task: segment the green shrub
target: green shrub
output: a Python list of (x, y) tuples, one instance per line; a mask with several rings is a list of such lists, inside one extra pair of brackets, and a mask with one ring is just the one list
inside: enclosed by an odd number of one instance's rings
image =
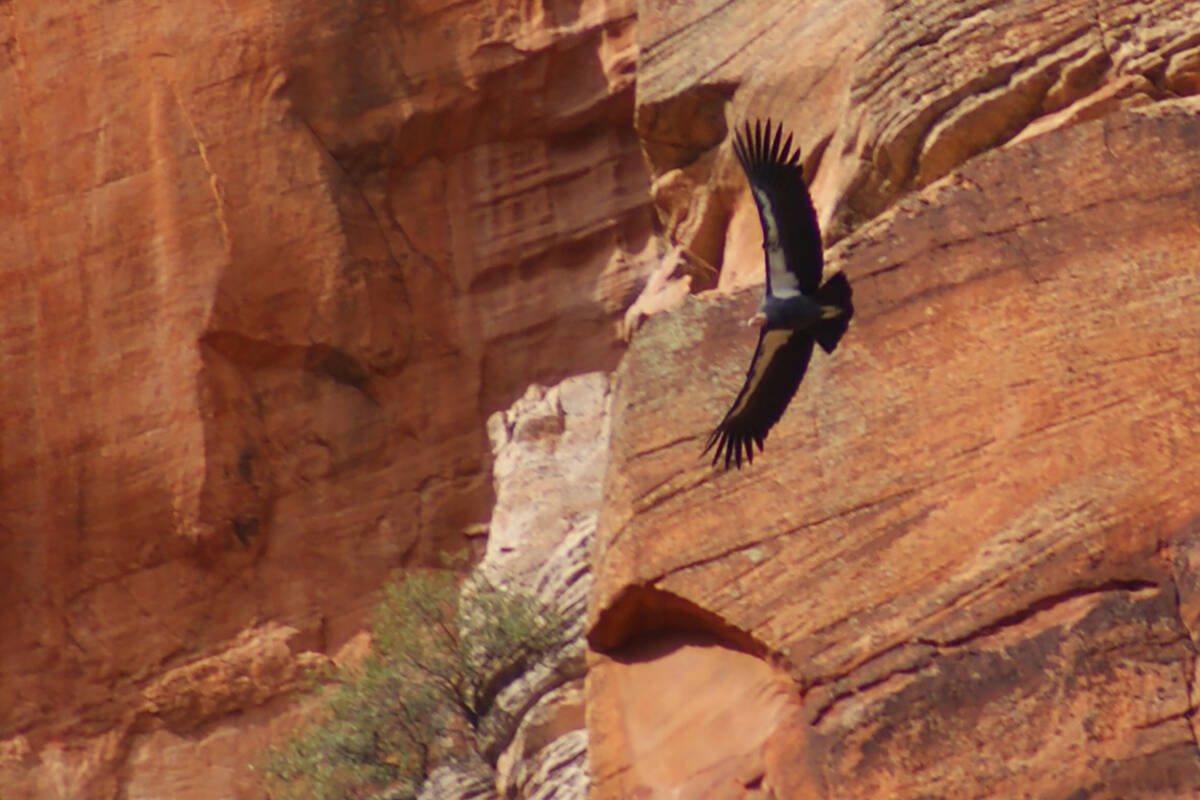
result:
[(358, 667), (339, 671), (323, 695), (320, 713), (310, 727), (270, 750), (262, 768), (273, 796), (293, 800), (354, 800), (370, 798), (413, 798), (433, 767), (454, 762), (467, 769), (489, 771), (475, 744), (475, 732), (503, 687), (535, 657), (555, 647), (561, 639), (562, 619), (527, 596), (506, 592), (476, 578), (461, 593), (459, 579), (448, 570), (421, 570), (387, 587), (373, 618), (373, 651)]

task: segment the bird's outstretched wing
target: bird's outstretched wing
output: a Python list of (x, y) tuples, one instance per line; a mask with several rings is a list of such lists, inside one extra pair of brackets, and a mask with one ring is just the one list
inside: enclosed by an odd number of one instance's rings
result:
[(772, 122), (768, 119), (763, 127), (763, 121), (747, 122), (742, 130), (736, 133), (733, 148), (747, 176), (758, 211), (762, 227), (766, 270), (766, 293), (778, 297), (786, 297), (800, 292), (811, 295), (818, 287), (822, 276), (823, 254), (818, 222), (803, 176), (799, 148), (793, 151), (791, 134), (782, 142), (782, 123), (772, 131)]
[(743, 460), (752, 463), (754, 444), (761, 450), (768, 431), (781, 417), (803, 378), (813, 351), (814, 339), (808, 332), (765, 328), (760, 333), (758, 343), (743, 385), (732, 406), (708, 439), (704, 452), (716, 446), (712, 464), (716, 464), (723, 459), (725, 468), (735, 465), (740, 469)]

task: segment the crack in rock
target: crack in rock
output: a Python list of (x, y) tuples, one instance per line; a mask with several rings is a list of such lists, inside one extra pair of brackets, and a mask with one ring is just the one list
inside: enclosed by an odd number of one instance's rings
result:
[[(1114, 579), (1098, 584), (1076, 587), (1041, 598), (979, 627), (966, 634), (952, 638), (918, 637), (893, 644), (846, 670), (821, 676), (804, 683), (802, 694), (807, 697), (813, 693), (826, 694), (814, 711), (810, 724), (817, 726), (843, 701), (902, 676), (916, 674), (932, 666), (939, 656), (969, 648), (972, 643), (1026, 623), (1037, 615), (1047, 613), (1065, 603), (1085, 597), (1114, 592), (1132, 594), (1154, 590), (1163, 590), (1164, 586), (1142, 579)], [(1189, 701), (1192, 696), (1189, 676)]]

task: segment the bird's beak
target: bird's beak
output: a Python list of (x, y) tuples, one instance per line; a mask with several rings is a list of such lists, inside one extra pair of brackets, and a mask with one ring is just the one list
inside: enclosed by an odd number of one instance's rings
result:
[(766, 315), (760, 311), (755, 313), (752, 317), (745, 321), (744, 325), (748, 327), (762, 327), (766, 321)]

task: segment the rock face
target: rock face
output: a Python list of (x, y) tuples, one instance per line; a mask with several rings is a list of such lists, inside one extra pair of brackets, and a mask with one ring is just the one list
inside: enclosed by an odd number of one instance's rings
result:
[[(973, 159), (842, 240), (829, 259), (854, 285), (857, 316), (833, 357), (816, 357), (800, 392), (751, 469), (718, 474), (696, 455), (737, 387), (753, 343), (737, 326), (757, 301), (756, 289), (725, 299), (695, 300), (644, 325), (618, 372), (606, 506), (599, 530), (590, 640), (601, 651), (588, 676), (593, 778), (596, 797), (1178, 797), (1200, 791), (1200, 750), (1193, 725), (1197, 622), (1195, 552), (1200, 539), (1200, 337), (1197, 216), (1200, 211), (1200, 102), (1161, 102), (1033, 137)], [(717, 748), (695, 728), (680, 737), (674, 727), (697, 706), (722, 710), (701, 723), (719, 735), (742, 730)], [(722, 674), (678, 692), (682, 672)]]
[(830, 0), (770, 5), (754, 0), (677, 2), (646, 0), (639, 5), (638, 127), (653, 171), (655, 200), (670, 237), (720, 268), (722, 289), (760, 283), (758, 224), (739, 169), (728, 147), (716, 147), (726, 139), (726, 120), (765, 115), (784, 120), (797, 136), (826, 239), (836, 241), (913, 189), (928, 185), (968, 158), (1019, 137), (1101, 116), (1117, 109), (1195, 93), (1200, 72), (1200, 47), (1192, 22), (1200, 5), (1184, 0), (1153, 0), (1133, 6), (1120, 0), (970, 2), (952, 0)]
[(537, 381), (616, 365), (615, 326), (655, 254), (645, 167), (633, 127), (634, 3), (557, 4), (252, 2), (229, 5), (53, 2), (0, 6), (0, 160), (8, 166), (0, 180), (0, 355), (7, 389), (0, 398), (0, 604), (0, 796), (7, 798), (256, 797), (243, 768), (274, 729), (306, 653), (333, 655), (361, 627), (375, 587), (394, 570), (464, 545), (463, 530), (489, 518), (492, 484), (485, 419)]
[[(512, 579), (580, 607), (588, 580), (581, 556), (596, 525), (595, 582), (588, 613), (591, 670), (580, 687), (580, 645), (567, 652), (568, 680), (545, 668), (503, 698), (519, 725), (496, 727), (502, 792), (531, 798), (589, 791), (599, 797), (1168, 797), (1200, 791), (1194, 692), (1200, 593), (1198, 244), (1200, 3), (1185, 0), (960, 2), (947, 0), (453, 2), (87, 3), (0, 3), (0, 189), (0, 419), (0, 796), (7, 798), (262, 798), (246, 762), (306, 713), (288, 694), (310, 666), (354, 650), (374, 588), (396, 570), (462, 546), (497, 507), (487, 548)], [(742, 327), (761, 280), (758, 221), (727, 143), (730, 121), (772, 115), (797, 132), (831, 254), (855, 286), (858, 315), (837, 354), (819, 357), (753, 470), (717, 475), (697, 458), (702, 441), (736, 390), (753, 342)], [(570, 441), (573, 414), (603, 432), (612, 400), (610, 452), (537, 444)], [(534, 529), (571, 569), (547, 571), (517, 555)], [(531, 410), (499, 426), (496, 497), (486, 419), (524, 396)], [(527, 386), (615, 368), (612, 394), (594, 377), (525, 395)], [(484, 790), (441, 771), (429, 792)], [(603, 517), (592, 521), (599, 471), (606, 470)]]
[[(1197, 3), (1059, 3), (817, 2), (768, 5), (747, 2), (640, 4), (637, 126), (650, 160), (655, 201), (671, 238), (719, 268), (724, 295), (689, 299), (642, 325), (617, 373), (605, 510), (598, 528), (587, 697), (593, 793), (595, 797), (1046, 797), (1178, 797), (1200, 793), (1200, 754), (1195, 727), (1200, 458), (1200, 280), (1198, 272), (1200, 102), (1180, 99), (1198, 88)], [(737, 325), (757, 303), (761, 270), (760, 231), (729, 145), (728, 119), (781, 118), (798, 135), (830, 250), (827, 273), (842, 268), (855, 288), (856, 319), (833, 357), (817, 356), (789, 410), (750, 470), (715, 473), (697, 454), (742, 381), (754, 336)]]
[(487, 552), (478, 570), (491, 584), (532, 597), (562, 617), (561, 642), (500, 692), (494, 713), (483, 723), (487, 738), (482, 749), (498, 753), (497, 795), (518, 798), (585, 798), (588, 792), (587, 737), (584, 727), (584, 621), (592, 584), (590, 554), (597, 521), (603, 503), (602, 486), (608, 459), (610, 391), (605, 372), (572, 377), (549, 389), (534, 385), (511, 408), (493, 415), (487, 424), (494, 452), (497, 502), (490, 526)]

